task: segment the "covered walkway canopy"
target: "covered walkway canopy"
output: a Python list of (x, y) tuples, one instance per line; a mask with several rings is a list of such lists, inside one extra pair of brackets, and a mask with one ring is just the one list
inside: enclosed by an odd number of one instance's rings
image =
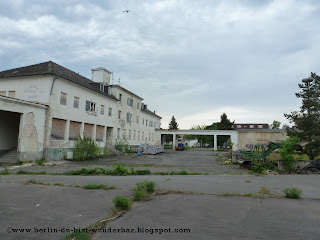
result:
[(233, 146), (233, 150), (238, 150), (238, 132), (235, 130), (166, 130), (160, 129), (155, 132), (161, 136), (161, 141), (163, 144), (163, 136), (166, 135), (173, 135), (173, 150), (175, 147), (177, 139), (176, 135), (200, 135), (213, 136), (214, 138), (214, 150), (217, 151), (217, 136), (230, 136), (231, 140), (234, 145)]

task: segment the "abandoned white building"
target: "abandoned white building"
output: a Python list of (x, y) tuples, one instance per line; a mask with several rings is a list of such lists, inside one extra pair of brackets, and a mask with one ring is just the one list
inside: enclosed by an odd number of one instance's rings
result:
[(97, 141), (102, 148), (107, 143), (114, 145), (117, 140), (125, 138), (130, 146), (144, 144), (159, 145), (160, 141), (156, 137), (155, 131), (160, 128), (161, 117), (149, 110), (141, 97), (118, 85), (110, 84), (110, 72), (104, 68), (92, 69), (92, 80), (78, 74), (53, 62), (49, 61), (42, 63), (8, 70), (0, 72), (0, 156), (8, 158), (12, 157), (22, 161), (34, 160), (43, 158), (50, 159), (62, 159), (67, 150), (74, 147), (74, 140), (79, 136), (89, 137)]

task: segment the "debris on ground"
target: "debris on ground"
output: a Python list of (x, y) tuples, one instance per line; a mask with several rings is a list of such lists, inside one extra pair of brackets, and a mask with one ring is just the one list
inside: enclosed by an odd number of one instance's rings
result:
[(320, 174), (320, 159), (318, 159), (311, 162), (311, 163), (301, 169), (297, 169), (296, 173), (301, 174)]

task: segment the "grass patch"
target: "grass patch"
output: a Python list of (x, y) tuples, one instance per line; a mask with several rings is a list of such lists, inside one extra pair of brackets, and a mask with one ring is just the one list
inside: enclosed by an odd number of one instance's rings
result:
[(134, 171), (134, 175), (150, 175), (151, 174), (150, 170), (146, 169), (142, 170), (138, 170)]
[(128, 198), (121, 196), (117, 195), (119, 196), (117, 196), (111, 201), (114, 203), (116, 211), (117, 210), (124, 211), (124, 210), (128, 210), (130, 208), (131, 204), (131, 200)]
[(79, 232), (75, 232), (67, 235), (63, 238), (60, 240), (90, 240), (90, 237), (89, 233), (80, 231)]
[(155, 184), (154, 182), (145, 180), (146, 181), (143, 181), (136, 183), (136, 187), (133, 190), (133, 196), (134, 196), (133, 200), (136, 201), (141, 201), (147, 195), (155, 192)]
[(246, 183), (251, 183), (251, 180), (245, 180)]
[(259, 192), (260, 194), (269, 195), (271, 194), (269, 189), (265, 187), (261, 187)]
[(88, 184), (81, 187), (84, 189), (102, 189), (106, 190), (115, 189), (117, 188), (113, 185), (109, 186), (110, 185), (98, 184)]
[(0, 172), (0, 175), (7, 175), (11, 174), (7, 167), (6, 166), (4, 170)]
[(39, 159), (41, 160), (36, 160), (35, 163), (39, 166), (44, 166), (45, 165), (44, 162), (45, 164), (45, 159)]
[(285, 195), (286, 198), (300, 199), (302, 194), (302, 189), (297, 188), (293, 187), (291, 188), (285, 188), (283, 191)]

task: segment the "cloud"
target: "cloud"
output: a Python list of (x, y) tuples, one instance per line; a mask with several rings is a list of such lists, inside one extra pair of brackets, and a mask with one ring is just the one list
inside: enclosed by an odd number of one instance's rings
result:
[[(151, 110), (155, 109), (163, 118), (163, 127), (167, 125), (172, 115), (176, 116), (180, 126), (187, 128), (199, 124), (210, 124), (218, 119), (224, 111), (236, 122), (271, 122), (275, 119), (286, 122), (282, 113), (298, 109), (299, 103), (294, 94), (298, 90), (297, 83), (312, 72), (319, 72), (320, 35), (315, 29), (320, 23), (318, 13), (320, 4), (316, 1), (303, 1), (293, 0), (271, 1), (238, 0), (226, 1), (219, 0), (185, 1), (181, 0), (145, 1), (61, 1), (20, 0), (11, 2), (1, 1), (0, 6), (0, 63), (2, 70), (45, 61), (51, 60), (90, 78), (90, 68), (103, 66), (114, 73), (114, 79), (120, 78), (123, 86), (143, 97)], [(128, 13), (122, 13), (126, 9), (132, 10)]]

